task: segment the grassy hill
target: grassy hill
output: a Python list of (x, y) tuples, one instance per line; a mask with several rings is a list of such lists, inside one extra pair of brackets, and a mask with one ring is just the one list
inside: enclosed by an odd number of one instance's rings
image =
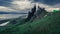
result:
[[(41, 19), (40, 19), (33, 20), (33, 22), (27, 21), (29, 22), (26, 22), (23, 24), (18, 25), (9, 27), (10, 28), (6, 28), (5, 30), (0, 31), (0, 34), (60, 34), (60, 12), (55, 12), (49, 15), (48, 13), (47, 16)], [(23, 22), (23, 21), (24, 20), (20, 21)], [(19, 21), (18, 23), (20, 23)]]

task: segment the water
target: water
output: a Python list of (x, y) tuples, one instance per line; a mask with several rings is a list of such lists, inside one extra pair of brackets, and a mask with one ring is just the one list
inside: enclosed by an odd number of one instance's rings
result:
[(19, 18), (17, 17), (28, 15), (26, 14), (0, 14), (0, 20), (10, 19), (15, 18)]
[(4, 26), (8, 24), (9, 22), (10, 21), (0, 24), (0, 26)]

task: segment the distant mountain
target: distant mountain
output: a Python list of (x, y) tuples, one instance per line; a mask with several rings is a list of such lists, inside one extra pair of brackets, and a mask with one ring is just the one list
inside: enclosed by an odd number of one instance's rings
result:
[(12, 12), (4, 12), (0, 11), (0, 14), (26, 14), (28, 13), (24, 13)]

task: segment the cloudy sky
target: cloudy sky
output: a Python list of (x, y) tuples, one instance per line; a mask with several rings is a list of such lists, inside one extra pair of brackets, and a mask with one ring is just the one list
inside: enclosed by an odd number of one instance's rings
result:
[[(5, 12), (23, 12), (27, 13), (25, 12), (29, 13), (28, 12), (34, 5), (35, 3), (38, 7), (39, 4), (39, 6), (44, 8), (48, 11), (51, 12), (56, 9), (57, 10), (59, 10), (60, 8), (60, 0), (0, 0), (0, 13), (2, 11)], [(0, 14), (0, 19), (6, 19), (7, 17), (10, 18), (18, 16), (21, 16), (19, 15), (7, 15), (3, 14), (3, 15)]]
[[(28, 12), (34, 5), (35, 3), (38, 7), (38, 5), (41, 7), (45, 8), (47, 11), (52, 12), (54, 10), (59, 10), (60, 8), (60, 0), (0, 0), (0, 13), (2, 11), (5, 12)], [(8, 19), (13, 18), (15, 18), (22, 15), (13, 15), (11, 14), (7, 15), (9, 14), (5, 15), (7, 14), (1, 14), (3, 15), (0, 14), (0, 20)], [(0, 26), (4, 26), (9, 22), (7, 22), (3, 24), (0, 24)]]
[(0, 11), (13, 12), (20, 12), (22, 10), (27, 10), (32, 8), (35, 3), (40, 5), (42, 7), (46, 8), (46, 10), (51, 11), (54, 9), (57, 9), (57, 11), (60, 7), (60, 0), (0, 0)]

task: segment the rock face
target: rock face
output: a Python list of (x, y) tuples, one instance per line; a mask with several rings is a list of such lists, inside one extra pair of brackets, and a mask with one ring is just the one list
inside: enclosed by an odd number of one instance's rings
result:
[(33, 17), (35, 12), (36, 12), (36, 5), (32, 8), (31, 12), (29, 11), (28, 15), (27, 20), (29, 20)]
[(37, 18), (40, 18), (46, 15), (46, 13), (49, 13), (44, 9), (46, 8), (42, 8), (38, 6), (38, 9), (35, 14)]
[(35, 4), (31, 11), (29, 11), (27, 19), (28, 20), (26, 21), (31, 20), (31, 21), (37, 18), (41, 18), (44, 17), (48, 12), (44, 9), (46, 8), (42, 8), (38, 6), (38, 10), (35, 9), (37, 9)]

